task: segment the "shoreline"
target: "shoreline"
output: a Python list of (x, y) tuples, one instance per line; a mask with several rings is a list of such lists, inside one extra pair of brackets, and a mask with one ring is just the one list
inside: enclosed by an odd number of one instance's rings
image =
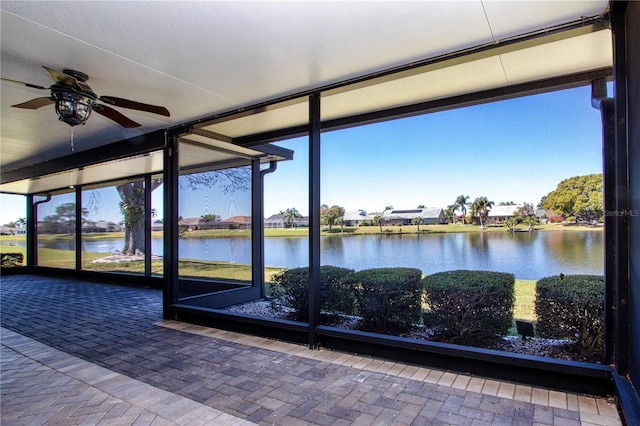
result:
[[(340, 227), (334, 226), (331, 230), (323, 227), (321, 231), (321, 236), (337, 236), (378, 235), (382, 236), (401, 235), (421, 235), (459, 233), (526, 233), (549, 232), (600, 232), (604, 230), (602, 224), (595, 225), (577, 224), (544, 224), (538, 225), (531, 231), (525, 228), (517, 228), (511, 231), (500, 225), (491, 225), (483, 228), (478, 225), (443, 224), (441, 225), (421, 225), (419, 233), (417, 225), (393, 226), (383, 226), (382, 233), (378, 226), (345, 227), (342, 232)], [(184, 233), (180, 238), (185, 239), (230, 238), (250, 238), (251, 234), (250, 230), (197, 230)], [(304, 237), (309, 235), (309, 228), (264, 228), (264, 238), (293, 237)], [(90, 233), (82, 236), (88, 241), (124, 239), (124, 232), (113, 232), (111, 233)], [(26, 235), (1, 235), (0, 240), (0, 245), (9, 245), (13, 242), (26, 242)], [(75, 239), (75, 235), (44, 234), (38, 237), (43, 240), (68, 240)], [(162, 232), (153, 231), (152, 238), (156, 239), (163, 238)]]

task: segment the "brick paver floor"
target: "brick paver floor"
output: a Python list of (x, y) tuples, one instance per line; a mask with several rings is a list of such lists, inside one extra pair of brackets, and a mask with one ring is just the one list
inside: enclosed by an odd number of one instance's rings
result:
[(3, 424), (236, 424), (250, 422), (266, 425), (350, 425), (510, 424), (527, 425), (621, 425), (616, 406), (606, 399), (554, 391), (325, 350), (310, 350), (302, 346), (161, 319), (161, 291), (65, 279), (30, 276), (5, 276), (0, 282), (2, 341), (1, 415)]

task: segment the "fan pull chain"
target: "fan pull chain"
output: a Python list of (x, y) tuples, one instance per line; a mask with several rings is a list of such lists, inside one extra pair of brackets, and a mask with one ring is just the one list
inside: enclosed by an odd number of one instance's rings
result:
[(73, 127), (71, 127), (71, 131), (70, 146), (72, 152), (74, 152), (75, 151), (74, 146), (74, 132)]

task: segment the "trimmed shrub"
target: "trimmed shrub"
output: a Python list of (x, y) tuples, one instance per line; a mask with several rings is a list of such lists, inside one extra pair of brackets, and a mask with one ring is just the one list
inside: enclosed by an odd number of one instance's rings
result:
[(540, 337), (559, 339), (569, 339), (575, 341), (583, 348), (592, 353), (600, 353), (603, 348), (604, 320), (604, 277), (592, 275), (564, 275), (544, 278), (536, 282), (536, 291), (535, 312), (537, 316), (537, 332)]
[(513, 306), (515, 299), (515, 278), (513, 274), (487, 271), (456, 270), (433, 274), (424, 279), (424, 283), (427, 303), (431, 311), (428, 316), (431, 323), (438, 322), (441, 328), (435, 330), (449, 341), (456, 343), (474, 345), (481, 345), (508, 333), (513, 321)]
[(357, 272), (347, 277), (346, 282), (356, 289), (358, 312), (362, 319), (361, 326), (363, 330), (392, 334), (406, 330), (414, 323), (419, 322), (421, 318), (423, 291), (421, 283), (422, 272), (418, 269), (396, 267), (398, 268), (388, 268), (370, 269)]
[[(279, 299), (271, 303), (281, 303), (293, 309), (295, 320), (302, 321), (308, 321), (309, 307), (309, 267), (304, 267), (286, 270), (273, 276), (272, 283), (273, 296)], [(354, 270), (327, 265), (321, 267), (320, 273), (321, 277), (321, 310), (332, 312), (337, 312), (349, 315), (353, 314), (355, 309), (355, 297), (353, 288), (344, 283), (344, 278), (353, 273)]]
[(19, 253), (3, 253), (0, 255), (1, 263), (0, 262), (1, 267), (18, 267), (22, 265), (24, 259), (23, 254), (18, 252)]

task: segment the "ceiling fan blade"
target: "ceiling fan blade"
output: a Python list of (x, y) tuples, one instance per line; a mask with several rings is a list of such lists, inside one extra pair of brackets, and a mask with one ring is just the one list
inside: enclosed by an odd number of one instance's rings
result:
[(23, 85), (30, 88), (39, 89), (43, 89), (45, 90), (49, 88), (47, 88), (29, 83), (24, 82), (16, 80), (4, 78), (0, 78), (0, 80), (5, 81), (6, 81), (18, 84)]
[(93, 111), (116, 122), (117, 123), (126, 128), (133, 128), (140, 127), (140, 124), (130, 119), (114, 109), (104, 105), (97, 104), (93, 106)]
[(82, 91), (82, 87), (79, 85), (77, 79), (69, 75), (51, 68), (43, 66), (49, 73), (53, 79), (55, 81), (64, 85), (69, 86), (79, 91)]
[(108, 104), (120, 107), (137, 110), (148, 112), (165, 116), (170, 118), (170, 113), (165, 107), (146, 104), (126, 99), (116, 97), (106, 96), (102, 96), (98, 99)]
[(42, 97), (40, 98), (36, 98), (26, 102), (14, 105), (11, 107), (26, 109), (36, 109), (55, 103), (50, 98), (46, 97)]

